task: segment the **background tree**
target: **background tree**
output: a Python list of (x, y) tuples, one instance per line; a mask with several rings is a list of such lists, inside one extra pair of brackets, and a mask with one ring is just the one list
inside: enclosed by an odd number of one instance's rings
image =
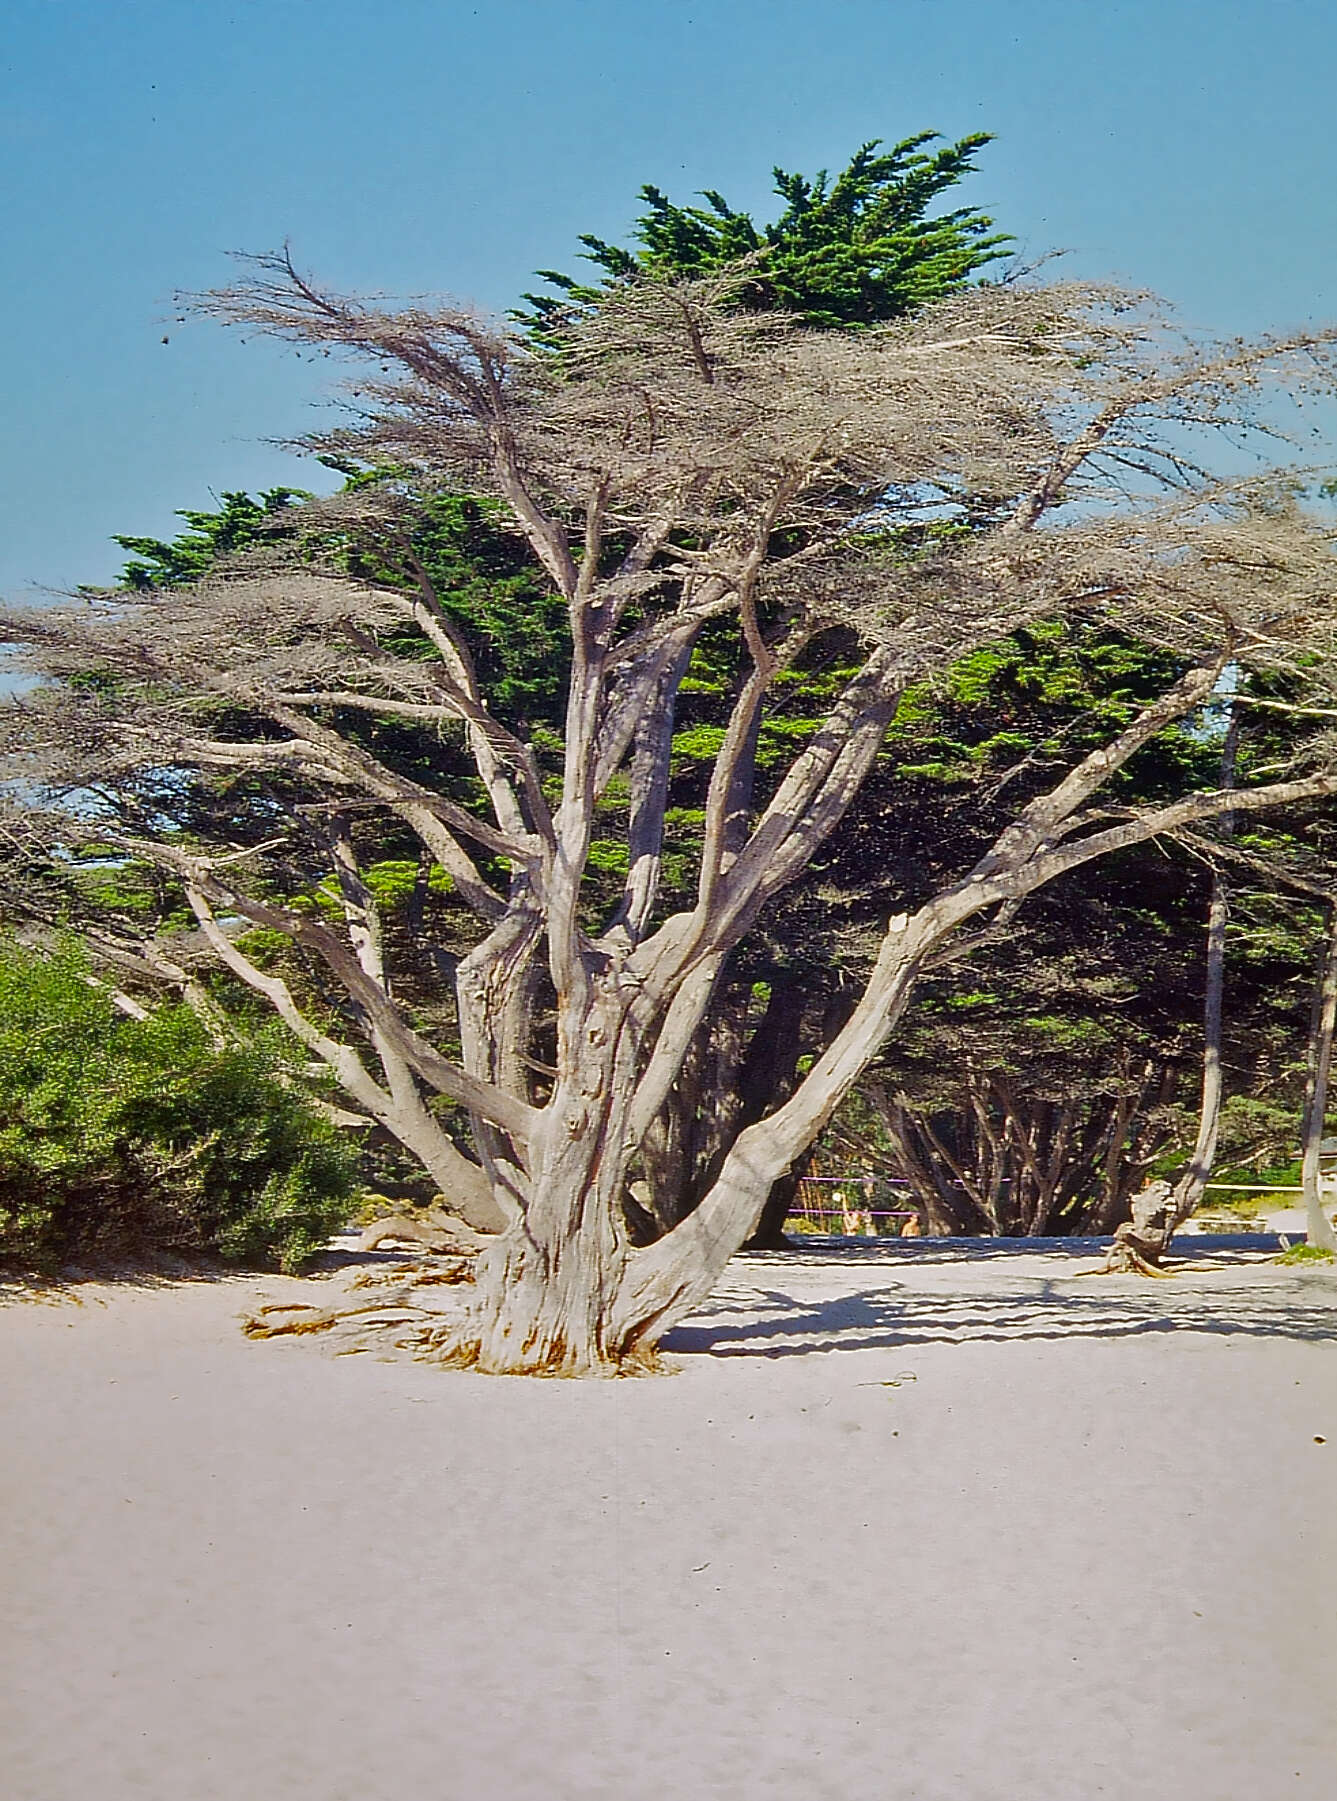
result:
[[(1163, 1174), (1188, 1159), (1200, 1117), (1206, 926), (1223, 869), (1233, 890), (1222, 967), (1226, 999), (1220, 1044), (1223, 1149), (1231, 1180), (1288, 1180), (1300, 1108), (1301, 1057), (1330, 851), (1322, 814), (1301, 811), (1285, 832), (1250, 821), (1237, 841), (1209, 834), (1128, 850), (1033, 898), (1004, 931), (977, 933), (924, 979), (916, 1007), (861, 1087), (861, 1107), (843, 1114), (824, 1158), (888, 1170), (907, 1183), (931, 1231), (1108, 1233), (1126, 1217), (1130, 1196), (1152, 1170)], [(928, 814), (926, 848), (940, 827), (944, 846), (988, 816), (988, 789), (1009, 779), (1006, 766), (980, 768), (963, 725), (993, 725), (1002, 741), (1016, 727), (1031, 759), (1047, 759), (1101, 729), (1102, 706), (1155, 675), (1148, 650), (1100, 634), (1061, 653), (1025, 634), (964, 661), (948, 680), (977, 701), (981, 673), (994, 692), (979, 712), (940, 705), (922, 745), (941, 787)], [(1143, 805), (1181, 785), (1206, 786), (1221, 755), (1223, 700), (1186, 731), (1168, 733), (1123, 772), (1123, 796)], [(1267, 710), (1280, 704), (1245, 678), (1231, 698), (1237, 720), (1245, 715), (1240, 761), (1251, 777), (1294, 755), (1316, 723)]]
[(186, 521), (188, 529), (168, 541), (143, 536), (117, 535), (113, 541), (133, 555), (123, 568), (122, 579), (127, 586), (138, 589), (176, 586), (199, 578), (213, 568), (219, 559), (252, 544), (263, 531), (298, 501), (311, 497), (304, 491), (283, 487), (263, 491), (257, 500), (242, 491), (224, 491), (217, 510), (182, 510), (176, 515)]
[(585, 283), (555, 271), (538, 272), (559, 295), (525, 295), (531, 307), (514, 315), (541, 341), (559, 345), (570, 319), (599, 304), (620, 284), (642, 278), (699, 279), (744, 262), (748, 277), (737, 285), (734, 303), (756, 310), (791, 312), (818, 327), (859, 327), (893, 320), (960, 288), (1007, 252), (1012, 237), (992, 231), (993, 220), (971, 207), (933, 214), (935, 203), (975, 168), (978, 154), (993, 136), (979, 132), (932, 151), (939, 134), (921, 131), (879, 155), (880, 141), (864, 143), (834, 180), (823, 169), (813, 178), (774, 169), (775, 192), (786, 204), (776, 221), (760, 226), (713, 190), (704, 191), (705, 208), (678, 206), (653, 184), (640, 189), (646, 209), (635, 222), (633, 249), (615, 246), (591, 234), (581, 235), (585, 257), (603, 272), (598, 282)]

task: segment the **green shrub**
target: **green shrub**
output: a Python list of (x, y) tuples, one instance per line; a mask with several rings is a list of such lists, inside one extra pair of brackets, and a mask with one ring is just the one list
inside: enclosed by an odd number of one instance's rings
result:
[(165, 1005), (140, 1022), (117, 1011), (106, 989), (90, 983), (88, 961), (75, 944), (46, 957), (0, 940), (0, 1259), (28, 1268), (49, 1269), (71, 1259), (150, 1257), (157, 1252), (213, 1254), (238, 1263), (295, 1270), (310, 1258), (353, 1211), (357, 1182), (354, 1155), (327, 1121), (279, 1079), (279, 1058), (271, 1042), (217, 1049), (189, 1007)]
[(1310, 1263), (1331, 1263), (1335, 1261), (1333, 1252), (1319, 1245), (1304, 1243), (1289, 1245), (1285, 1251), (1271, 1261), (1279, 1264), (1292, 1265)]

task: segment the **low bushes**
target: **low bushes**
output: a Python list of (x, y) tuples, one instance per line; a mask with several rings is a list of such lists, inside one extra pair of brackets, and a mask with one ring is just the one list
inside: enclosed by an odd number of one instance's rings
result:
[(48, 1271), (69, 1260), (150, 1258), (160, 1252), (209, 1254), (248, 1265), (298, 1270), (351, 1214), (358, 1188), (354, 1155), (327, 1121), (278, 1079), (279, 1060), (269, 1044), (216, 1048), (190, 1008), (170, 1004), (139, 1021), (117, 1011), (106, 988), (92, 984), (87, 960), (73, 944), (47, 957), (0, 940), (0, 1259), (13, 1266)]

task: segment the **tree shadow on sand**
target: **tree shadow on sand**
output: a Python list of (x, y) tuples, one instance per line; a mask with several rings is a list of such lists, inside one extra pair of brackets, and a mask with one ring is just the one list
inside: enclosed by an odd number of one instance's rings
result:
[(1206, 1291), (1201, 1288), (1170, 1291), (1170, 1283), (1148, 1283), (1146, 1293), (1092, 1283), (1089, 1293), (1039, 1279), (1010, 1294), (973, 1295), (913, 1292), (897, 1282), (857, 1294), (809, 1301), (775, 1291), (752, 1290), (719, 1296), (662, 1340), (665, 1352), (773, 1358), (870, 1349), (896, 1349), (925, 1344), (1124, 1338), (1154, 1334), (1189, 1333), (1327, 1342), (1337, 1336), (1337, 1282), (1318, 1276)]
[[(923, 1265), (974, 1263), (1042, 1256), (1076, 1262), (1106, 1255), (1113, 1241), (1110, 1237), (961, 1237), (941, 1238), (861, 1237), (808, 1234), (795, 1236), (785, 1251), (740, 1252), (737, 1263), (773, 1263), (777, 1258), (809, 1267), (820, 1266), (842, 1267), (861, 1263)], [(1284, 1240), (1276, 1233), (1182, 1234), (1174, 1242), (1173, 1261), (1190, 1264), (1242, 1252), (1275, 1254), (1284, 1248)]]

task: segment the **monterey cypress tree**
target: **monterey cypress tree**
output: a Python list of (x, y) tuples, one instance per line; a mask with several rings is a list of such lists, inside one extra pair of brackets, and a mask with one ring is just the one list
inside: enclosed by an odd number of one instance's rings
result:
[(811, 178), (774, 168), (774, 186), (785, 207), (776, 221), (760, 226), (713, 189), (703, 192), (704, 207), (680, 206), (652, 184), (640, 189), (645, 210), (635, 222), (633, 250), (584, 234), (585, 257), (603, 273), (595, 282), (583, 282), (554, 270), (538, 271), (558, 295), (526, 294), (531, 309), (516, 314), (540, 341), (556, 342), (570, 318), (598, 304), (610, 289), (639, 276), (701, 277), (746, 258), (754, 262), (755, 275), (741, 291), (741, 303), (751, 309), (799, 313), (810, 326), (857, 327), (893, 320), (964, 285), (978, 272), (1006, 254), (1012, 238), (992, 230), (993, 220), (972, 207), (930, 215), (939, 197), (974, 169), (977, 154), (992, 138), (979, 132), (932, 151), (938, 134), (925, 131), (904, 140), (880, 155), (880, 140), (864, 143), (834, 180), (824, 169)]

